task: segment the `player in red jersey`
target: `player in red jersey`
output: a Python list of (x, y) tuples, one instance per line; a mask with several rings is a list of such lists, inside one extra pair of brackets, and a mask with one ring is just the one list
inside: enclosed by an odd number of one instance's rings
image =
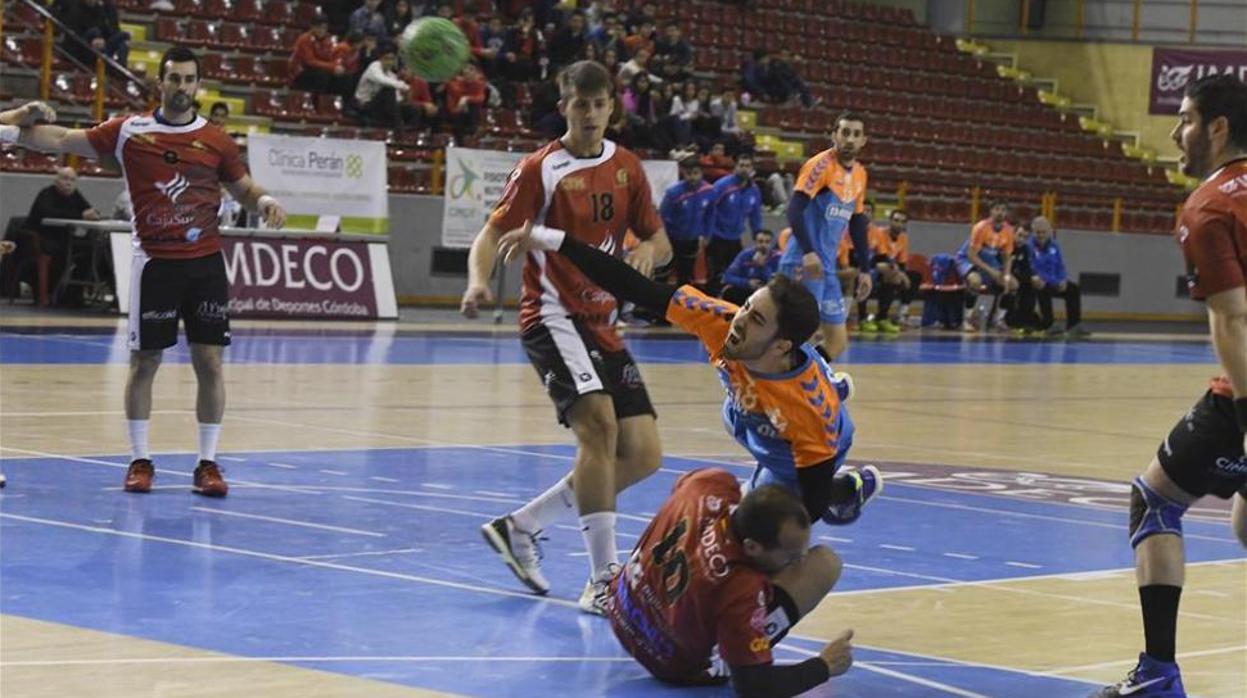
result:
[(1175, 657), (1176, 623), (1184, 578), (1183, 513), (1200, 498), (1209, 494), (1232, 501), (1232, 526), (1240, 542), (1247, 548), (1247, 459), (1244, 438), (1247, 427), (1247, 161), (1247, 85), (1231, 75), (1214, 75), (1189, 84), (1179, 110), (1179, 123), (1171, 133), (1182, 153), (1182, 172), (1205, 180), (1188, 198), (1180, 215), (1177, 237), (1187, 264), (1192, 297), (1206, 302), (1213, 344), (1224, 373), (1171, 431), (1146, 470), (1132, 482), (1130, 529), (1145, 632), (1145, 650), (1125, 680), (1097, 691), (1094, 698), (1178, 698), (1186, 696)]
[(682, 475), (612, 584), (608, 608), (613, 630), (624, 648), (656, 678), (679, 684), (711, 684), (731, 681), (738, 695), (782, 698), (804, 692), (850, 669), (852, 630), (844, 632), (817, 656), (795, 665), (774, 666), (771, 649), (800, 618), (812, 611), (836, 583), (843, 565), (837, 555), (825, 546), (810, 547), (810, 520), (802, 500), (781, 486), (767, 485), (750, 491), (743, 499), (735, 477), (723, 470), (704, 469)]
[[(481, 528), (484, 536), (521, 581), (538, 594), (550, 589), (539, 568), (538, 535), (562, 516), (578, 512), (590, 560), (590, 579), (579, 602), (583, 611), (601, 614), (607, 581), (617, 563), (615, 536), (615, 494), (658, 469), (662, 455), (653, 409), (641, 375), (614, 328), (617, 302), (558, 253), (535, 251), (528, 255), (524, 266), (520, 321), (523, 346), (555, 405), (559, 421), (573, 430), (578, 446), (573, 471), (533, 501)], [(623, 238), (629, 229), (642, 241), (628, 256), (629, 262), (645, 274), (671, 257), (671, 250), (641, 164), (635, 155), (604, 137), (615, 103), (610, 73), (598, 63), (581, 60), (559, 74), (560, 110), (569, 123), (567, 133), (524, 159), (513, 172), (500, 201), (472, 247), (469, 258), (469, 282), (460, 308), (466, 317), (476, 317), (480, 304), (490, 301), (489, 284), (501, 235), (530, 220), (575, 232), (581, 241), (613, 254), (621, 254)]]
[(249, 177), (235, 142), (222, 130), (196, 113), (193, 100), (200, 81), (199, 61), (190, 49), (175, 46), (164, 52), (159, 67), (160, 107), (151, 113), (120, 116), (89, 129), (70, 129), (53, 125), (35, 125), (37, 121), (55, 121), (55, 112), (39, 101), (0, 114), (0, 141), (38, 150), (94, 158), (113, 158), (119, 163), (134, 207), (134, 259), (131, 276), (129, 323), (130, 370), (125, 391), (125, 407), (133, 458), (125, 480), (125, 491), (149, 492), (155, 475), (148, 444), (152, 386), (164, 349), (176, 343), (179, 316), (184, 322), (198, 384), (196, 408), (199, 430), (199, 456), (192, 491), (207, 496), (224, 497), (229, 489), (214, 458), (226, 399), (222, 368), (223, 350), (230, 342), (227, 280), (217, 219), (222, 184), (238, 202), (262, 214), (270, 228), (284, 225), (286, 215), (279, 203)]

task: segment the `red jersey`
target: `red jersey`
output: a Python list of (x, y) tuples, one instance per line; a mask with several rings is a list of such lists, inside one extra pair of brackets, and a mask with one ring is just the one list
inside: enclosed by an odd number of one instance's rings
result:
[[(663, 228), (641, 162), (633, 153), (605, 139), (601, 155), (594, 158), (576, 158), (557, 139), (521, 161), (511, 175), (503, 194), (490, 217), (490, 223), (504, 232), (521, 227), (527, 221), (563, 230), (574, 239), (613, 254), (621, 255), (623, 238), (629, 229), (641, 240), (647, 240)], [(543, 324), (545, 317), (572, 317), (580, 320), (605, 351), (622, 351), (623, 343), (614, 329), (615, 298), (591, 282), (579, 269), (557, 253), (536, 250), (528, 252), (523, 272), (519, 322), (523, 332)]]
[(180, 259), (203, 257), (221, 251), (218, 216), (221, 201), (220, 184), (236, 182), (248, 174), (238, 147), (225, 131), (198, 115), (187, 125), (171, 125), (151, 113), (114, 117), (88, 130), (85, 136), (100, 156), (112, 156), (119, 162), (133, 205), (135, 234), (143, 250), (153, 258)]
[(730, 530), (730, 514), (741, 499), (740, 488), (732, 474), (719, 469), (704, 469), (687, 473), (676, 481), (672, 493), (643, 534), (626, 566), (612, 581), (610, 615), (613, 630), (625, 649), (655, 676), (664, 680), (690, 682), (709, 678), (714, 650), (727, 665), (742, 666), (770, 663), (773, 659), (766, 629), (768, 604), (772, 601), (773, 588), (766, 574), (748, 564), (741, 545)]
[[(1191, 297), (1197, 300), (1236, 288), (1244, 289), (1247, 272), (1247, 160), (1240, 159), (1223, 167), (1208, 177), (1188, 198), (1180, 215), (1176, 234), (1188, 268)], [(1225, 396), (1234, 397), (1228, 378), (1222, 377), (1212, 381), (1212, 391)]]

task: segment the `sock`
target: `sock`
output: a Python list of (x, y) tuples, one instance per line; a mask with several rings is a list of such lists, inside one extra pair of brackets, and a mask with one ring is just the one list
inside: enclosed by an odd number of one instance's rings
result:
[(1163, 662), (1175, 662), (1176, 628), (1179, 603), (1182, 587), (1155, 584), (1140, 587), (1139, 591), (1145, 632), (1145, 653), (1154, 659)]
[(143, 420), (127, 420), (128, 424), (129, 439), (131, 446), (132, 460), (143, 459), (150, 459), (149, 446), (149, 429), (150, 421), (145, 419)]
[(204, 460), (215, 461), (216, 457), (216, 450), (221, 428), (221, 424), (199, 423), (198, 427), (199, 433), (199, 459)]
[(512, 513), (512, 520), (519, 530), (529, 533), (537, 533), (576, 509), (575, 498), (570, 482), (570, 476), (565, 476), (547, 490)]
[(995, 322), (999, 323), (1003, 322), (1006, 316), (1007, 312), (1005, 309), (999, 309), (996, 311)]
[(858, 490), (855, 480), (847, 475), (841, 475), (832, 478), (830, 505), (847, 503), (855, 498)]
[(606, 575), (610, 565), (617, 564), (617, 554), (615, 528), (617, 516), (615, 512), (597, 512), (580, 516), (581, 527), (588, 551), (591, 571), (591, 579), (596, 580)]

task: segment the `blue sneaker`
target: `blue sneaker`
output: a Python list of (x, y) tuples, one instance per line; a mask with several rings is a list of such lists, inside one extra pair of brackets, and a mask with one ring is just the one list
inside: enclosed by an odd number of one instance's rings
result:
[(831, 525), (845, 525), (855, 522), (860, 516), (863, 508), (867, 502), (882, 492), (884, 481), (881, 473), (875, 465), (866, 465), (859, 471), (852, 468), (846, 468), (834, 477), (839, 478), (845, 477), (852, 478), (855, 484), (856, 496), (848, 501), (843, 503), (831, 505), (821, 519)]
[(1119, 683), (1105, 687), (1088, 697), (1090, 698), (1186, 698), (1178, 664), (1170, 662), (1160, 662), (1141, 652), (1137, 666)]
[(841, 403), (846, 403), (851, 400), (855, 392), (855, 385), (852, 376), (846, 372), (838, 371), (831, 374), (830, 380), (837, 393), (839, 399)]

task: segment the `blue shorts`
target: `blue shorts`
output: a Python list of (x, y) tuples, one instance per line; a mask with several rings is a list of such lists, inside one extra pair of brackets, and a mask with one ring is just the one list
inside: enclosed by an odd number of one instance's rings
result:
[(842, 293), (841, 287), (837, 277), (834, 262), (829, 267), (824, 259), (824, 275), (820, 278), (804, 278), (801, 265), (782, 265), (780, 271), (793, 278), (800, 278), (803, 285), (813, 294), (819, 305), (820, 320), (824, 323), (834, 325), (845, 325), (848, 308)]
[[(775, 466), (776, 465), (767, 466), (760, 463), (755, 466), (754, 472), (742, 487), (742, 492), (746, 493), (761, 486), (774, 484), (779, 485), (799, 495), (800, 489), (795, 465)], [(847, 446), (841, 449), (834, 462), (833, 475), (842, 467), (847, 456), (849, 448)]]
[[(968, 282), (969, 274), (976, 271), (980, 276), (984, 285), (990, 289), (995, 290), (999, 288), (992, 277), (989, 276), (985, 271), (968, 261), (959, 261), (957, 263), (957, 270), (963, 281)], [(1002, 268), (996, 267), (992, 267), (997, 271), (1002, 271)]]

